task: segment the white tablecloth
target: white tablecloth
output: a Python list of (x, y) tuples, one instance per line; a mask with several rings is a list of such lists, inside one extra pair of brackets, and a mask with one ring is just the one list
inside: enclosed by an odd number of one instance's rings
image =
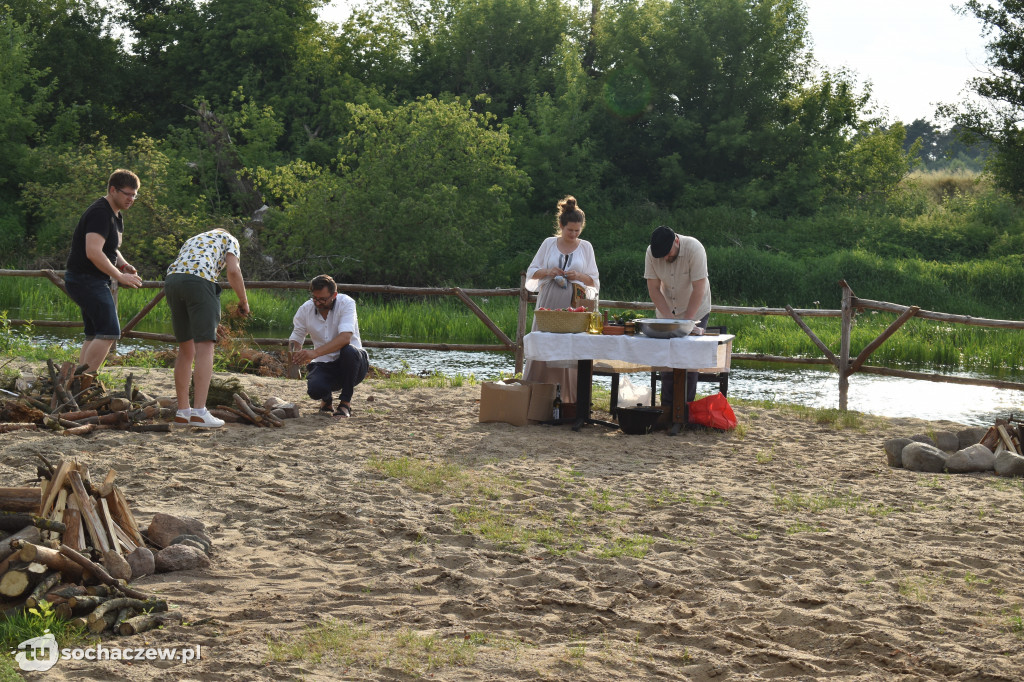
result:
[(702, 336), (691, 336), (668, 339), (656, 339), (638, 335), (598, 335), (583, 333), (572, 334), (541, 332), (531, 332), (524, 337), (524, 354), (526, 359), (547, 361), (608, 360), (638, 363), (656, 367), (665, 367), (691, 369), (716, 367), (719, 363), (719, 345), (733, 339), (734, 335)]

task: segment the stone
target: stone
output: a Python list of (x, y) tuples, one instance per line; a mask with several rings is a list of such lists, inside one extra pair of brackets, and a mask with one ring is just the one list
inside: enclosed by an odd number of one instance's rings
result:
[(184, 534), (177, 537), (171, 541), (170, 545), (181, 544), (185, 544), (194, 546), (203, 551), (208, 556), (210, 556), (212, 547), (210, 542), (206, 539), (196, 535)]
[(988, 431), (988, 427), (971, 427), (957, 432), (960, 450), (967, 448), (968, 446), (980, 443), (981, 439)]
[(202, 550), (195, 547), (183, 544), (177, 544), (166, 547), (155, 554), (155, 570), (160, 573), (208, 567), (211, 562)]
[(102, 563), (108, 574), (115, 579), (129, 581), (132, 579), (133, 575), (129, 562), (122, 556), (114, 550), (107, 550), (102, 557)]
[(997, 455), (994, 468), (995, 472), (1002, 476), (1024, 476), (1024, 456), (1019, 455), (1010, 451), (1004, 450)]
[(952, 473), (961, 473), (990, 471), (994, 469), (996, 458), (995, 454), (985, 446), (979, 443), (975, 443), (964, 448), (949, 456), (946, 461), (946, 469)]
[(902, 455), (903, 467), (909, 470), (936, 473), (944, 472), (947, 455), (937, 447), (920, 441), (915, 441), (903, 448)]
[(939, 449), (949, 453), (954, 453), (961, 449), (958, 436), (954, 433), (949, 431), (937, 431), (932, 436), (935, 444)]
[(125, 558), (131, 568), (133, 579), (138, 579), (155, 573), (155, 560), (154, 553), (149, 549), (145, 547), (138, 547), (132, 552), (126, 555)]
[(172, 544), (174, 538), (184, 534), (195, 535), (203, 538), (210, 544), (210, 539), (205, 532), (205, 524), (197, 519), (186, 517), (179, 517), (162, 513), (155, 514), (147, 531), (147, 535), (150, 541), (159, 547), (166, 547)]
[(892, 438), (885, 441), (884, 447), (886, 454), (888, 466), (896, 468), (903, 467), (902, 454), (903, 448), (913, 442), (908, 438)]
[(917, 442), (924, 443), (937, 447), (937, 446), (934, 440), (930, 435), (924, 434), (916, 434), (912, 436), (911, 435), (910, 440)]

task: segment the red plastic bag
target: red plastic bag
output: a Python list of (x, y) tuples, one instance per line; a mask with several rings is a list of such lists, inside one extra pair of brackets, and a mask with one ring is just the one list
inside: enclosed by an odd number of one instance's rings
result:
[(737, 426), (737, 420), (733, 410), (725, 397), (720, 392), (688, 403), (688, 417), (690, 422), (700, 424), (722, 430), (731, 430)]

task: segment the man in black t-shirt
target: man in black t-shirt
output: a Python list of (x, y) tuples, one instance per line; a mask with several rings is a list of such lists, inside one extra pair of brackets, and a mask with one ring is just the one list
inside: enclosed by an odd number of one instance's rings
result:
[(140, 185), (139, 178), (131, 171), (118, 169), (110, 177), (107, 184), (107, 194), (93, 202), (81, 217), (75, 229), (65, 271), (65, 283), (69, 296), (80, 307), (84, 324), (85, 338), (78, 364), (88, 364), (88, 371), (96, 371), (101, 366), (113, 343), (121, 334), (116, 308), (110, 288), (112, 278), (120, 285), (138, 289), (142, 281), (135, 268), (128, 263), (119, 250), (123, 231), (122, 211), (130, 207), (137, 196)]

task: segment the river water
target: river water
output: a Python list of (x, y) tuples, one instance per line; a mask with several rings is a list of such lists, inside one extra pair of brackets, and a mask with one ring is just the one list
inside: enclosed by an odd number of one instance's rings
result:
[[(889, 417), (913, 417), (930, 420), (947, 420), (970, 425), (991, 425), (995, 419), (1024, 414), (1024, 392), (1019, 391), (860, 374), (851, 376), (848, 397), (848, 408), (863, 413)], [(728, 393), (730, 397), (758, 400), (771, 400), (820, 408), (838, 408), (838, 373), (818, 366), (778, 366), (734, 361), (730, 376)], [(450, 376), (471, 374), (480, 381), (510, 374), (514, 371), (514, 357), (509, 353), (434, 351), (399, 349), (368, 349), (371, 364), (386, 370), (406, 370), (414, 374), (438, 372)], [(32, 340), (41, 344), (58, 344), (69, 348), (80, 343), (80, 330), (38, 329)], [(173, 346), (127, 338), (118, 344), (119, 353), (136, 349), (161, 349)], [(630, 375), (636, 388), (649, 388), (649, 375)], [(610, 386), (610, 377), (594, 377), (595, 384)], [(960, 372), (955, 375), (977, 378), (988, 378), (982, 375)], [(711, 384), (702, 384), (698, 391), (702, 393), (712, 390)], [(1000, 377), (1010, 381), (1021, 381), (1020, 377)]]

